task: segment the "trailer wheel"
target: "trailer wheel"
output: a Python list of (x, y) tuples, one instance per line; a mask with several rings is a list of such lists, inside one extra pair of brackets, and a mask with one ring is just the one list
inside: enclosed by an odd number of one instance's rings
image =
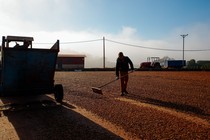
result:
[(63, 94), (64, 96), (63, 91), (63, 86), (60, 84), (56, 85), (55, 84), (54, 90), (54, 94), (55, 100), (60, 103), (61, 103), (63, 99)]

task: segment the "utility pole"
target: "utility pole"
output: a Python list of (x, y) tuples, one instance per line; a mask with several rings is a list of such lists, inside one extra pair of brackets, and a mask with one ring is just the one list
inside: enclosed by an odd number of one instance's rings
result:
[(188, 37), (188, 34), (184, 34), (179, 36), (182, 36), (183, 40), (183, 62), (184, 60), (184, 40), (187, 35)]
[(105, 70), (105, 37), (103, 37), (103, 67)]

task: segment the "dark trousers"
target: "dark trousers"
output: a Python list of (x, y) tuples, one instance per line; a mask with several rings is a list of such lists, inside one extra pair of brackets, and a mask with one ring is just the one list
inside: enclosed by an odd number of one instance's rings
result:
[(120, 71), (120, 76), (121, 88), (121, 92), (125, 92), (126, 90), (129, 77), (128, 76), (128, 72), (122, 71)]

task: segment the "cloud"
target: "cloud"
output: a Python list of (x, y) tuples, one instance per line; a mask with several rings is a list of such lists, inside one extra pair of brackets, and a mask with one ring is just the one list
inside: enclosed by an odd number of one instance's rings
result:
[(119, 35), (121, 37), (129, 38), (134, 37), (136, 36), (137, 30), (136, 29), (131, 27), (123, 26), (121, 31)]
[[(175, 49), (182, 50), (182, 39), (180, 35), (184, 30), (180, 28), (171, 33), (170, 35), (163, 39), (159, 40), (146, 40), (142, 39), (136, 34), (137, 30), (131, 27), (123, 27), (121, 31), (116, 34), (106, 33), (104, 32), (87, 30), (81, 31), (65, 30), (67, 31), (44, 31), (32, 32), (22, 31), (20, 35), (34, 36), (34, 47), (43, 47), (50, 48), (55, 41), (59, 39), (61, 43), (61, 49), (60, 53), (67, 54), (86, 54), (86, 67), (103, 67), (103, 35), (107, 39), (105, 43), (106, 67), (114, 67), (117, 55), (121, 50), (126, 55), (130, 57), (136, 67), (139, 67), (140, 63), (147, 60), (147, 57), (156, 56), (161, 58), (165, 56), (168, 56), (175, 59), (182, 59), (182, 51), (165, 51), (149, 49), (142, 48), (137, 46), (139, 46), (156, 48), (171, 49)], [(209, 33), (209, 26), (196, 25), (188, 28), (186, 33), (190, 35), (186, 37), (185, 44), (185, 49), (208, 49), (209, 47), (210, 34)], [(185, 58), (188, 60), (192, 59), (201, 60), (209, 60), (209, 51), (199, 52), (189, 52), (185, 51)], [(115, 43), (108, 40), (120, 42), (136, 46), (132, 46)], [(94, 40), (96, 41), (84, 42), (82, 41)], [(50, 44), (38, 44), (40, 43), (52, 43)], [(16, 35), (15, 33), (12, 35)]]
[(72, 0), (15, 0), (17, 1), (12, 0), (8, 0), (6, 1), (2, 1), (0, 7), (0, 14), (2, 19), (7, 19), (3, 21), (10, 25), (6, 25), (12, 27), (17, 27), (21, 30), (23, 29), (29, 31), (42, 30), (49, 31), (47, 30), (55, 31), (62, 30), (68, 28), (71, 24), (70, 20), (73, 15), (73, 9), (77, 8), (73, 6), (75, 6), (75, 5)]
[[(179, 27), (172, 29), (170, 34), (166, 34), (165, 38), (155, 40), (142, 38), (144, 35), (139, 32), (135, 27), (126, 26), (122, 26), (118, 33), (113, 33), (94, 28), (94, 29), (88, 27), (79, 29), (74, 29), (76, 22), (72, 21), (72, 17), (76, 18), (73, 11), (78, 8), (76, 2), (72, 0), (15, 0), (7, 0), (1, 1), (0, 10), (0, 15), (1, 19), (0, 26), (1, 35), (10, 35), (33, 36), (35, 41), (33, 47), (50, 47), (58, 38), (61, 43), (61, 53), (70, 54), (74, 53), (87, 55), (86, 60), (86, 67), (102, 67), (103, 47), (103, 36), (107, 39), (105, 43), (105, 49), (107, 67), (114, 67), (118, 52), (122, 51), (133, 60), (135, 66), (138, 67), (140, 63), (147, 60), (147, 57), (154, 56), (161, 57), (168, 56), (175, 59), (182, 59), (182, 51), (165, 51), (136, 47), (139, 46), (157, 48), (182, 50), (182, 39), (180, 34), (189, 34), (185, 39), (185, 49), (210, 49), (210, 25), (205, 23), (195, 23), (190, 26)], [(193, 52), (189, 52), (185, 51), (185, 58), (188, 60), (192, 59), (201, 60), (210, 60), (209, 51)], [(125, 45), (108, 41), (111, 40), (132, 45)], [(85, 42), (79, 42), (87, 40), (97, 40), (99, 41)], [(69, 43), (63, 44), (66, 42), (77, 42), (79, 43)], [(39, 43), (52, 43), (50, 44), (37, 44)], [(83, 8), (82, 3), (79, 8)]]

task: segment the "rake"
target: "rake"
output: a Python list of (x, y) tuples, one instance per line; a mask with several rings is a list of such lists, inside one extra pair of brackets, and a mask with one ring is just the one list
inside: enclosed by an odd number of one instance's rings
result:
[(101, 87), (92, 87), (92, 91), (95, 93), (102, 94), (102, 89), (101, 88), (114, 82), (118, 80), (119, 79), (114, 79), (116, 80), (113, 80), (105, 84), (100, 86)]
[[(92, 87), (92, 91), (95, 93), (99, 94), (103, 94), (102, 91), (102, 89), (101, 88), (114, 82), (118, 80), (118, 79), (115, 79), (105, 84), (98, 87)], [(119, 78), (120, 79), (130, 74), (131, 73), (133, 72), (129, 72), (128, 74), (123, 76)]]

